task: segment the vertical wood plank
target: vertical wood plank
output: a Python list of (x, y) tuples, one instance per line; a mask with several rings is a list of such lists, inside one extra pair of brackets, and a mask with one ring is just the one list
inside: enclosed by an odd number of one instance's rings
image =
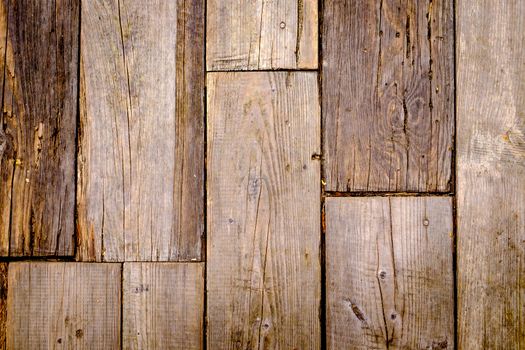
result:
[(324, 151), (327, 191), (377, 191), (444, 192), (450, 190), (454, 121), (454, 51), (453, 0), (400, 1), (386, 0), (346, 1), (326, 0), (322, 36), (323, 53), (322, 74), (323, 87)]
[(204, 275), (204, 265), (199, 263), (124, 263), (123, 288), (123, 349), (202, 349), (203, 341)]
[(75, 150), (77, 107), (79, 9), (79, 0), (35, 1), (21, 1), (5, 0), (0, 2), (0, 84), (2, 109), (0, 115), (0, 256), (39, 256), (52, 255), (65, 256), (74, 254)]
[(458, 327), (459, 349), (516, 349), (525, 348), (525, 114), (525, 36), (520, 28), (525, 28), (525, 2), (517, 0), (501, 1), (458, 2), (457, 21), (458, 92), (457, 97), (458, 125), (457, 131), (458, 149), (457, 157), (458, 235)]
[(97, 0), (84, 3), (82, 7), (81, 100), (81, 124), (79, 166), (79, 193), (78, 200), (80, 241), (79, 256), (81, 260), (112, 261), (180, 261), (200, 259), (203, 227), (203, 153), (203, 93), (204, 89), (203, 50), (203, 0), (179, 1), (159, 0), (144, 2), (139, 0), (103, 1)]
[(454, 349), (454, 304), (452, 246), (453, 229), (451, 199), (442, 197), (367, 197), (363, 198), (327, 198), (326, 203), (326, 242), (327, 340), (329, 349)]
[(120, 349), (120, 322), (121, 264), (54, 263), (49, 262), (14, 262), (9, 264), (8, 280), (7, 349), (50, 349), (54, 348), (81, 349)]
[(208, 73), (208, 186), (207, 313), (208, 317), (207, 340), (209, 349), (256, 349), (263, 348), (302, 349), (320, 349), (319, 309), (320, 305), (320, 270), (319, 251), (320, 229), (320, 165), (318, 160), (312, 160), (312, 155), (320, 151), (320, 107), (318, 103), (317, 75), (309, 72), (291, 72), (268, 73), (257, 72), (253, 73)]
[(318, 25), (318, 7), (317, 0), (257, 0), (253, 1), (233, 0), (208, 0), (207, 5), (207, 34), (206, 39), (207, 70), (247, 70), (270, 69), (317, 69)]
[(0, 350), (6, 349), (6, 342), (7, 320), (7, 303), (8, 281), (8, 263), (0, 263)]

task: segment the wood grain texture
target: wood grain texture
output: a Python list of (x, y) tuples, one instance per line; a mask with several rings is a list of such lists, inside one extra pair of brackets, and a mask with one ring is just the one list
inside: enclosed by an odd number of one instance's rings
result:
[(199, 260), (201, 256), (201, 235), (203, 231), (203, 174), (204, 160), (203, 93), (204, 89), (203, 50), (204, 5), (202, 0), (182, 1), (159, 0), (144, 2), (139, 0), (101, 1), (87, 1), (82, 7), (81, 58), (81, 132), (80, 137), (78, 210), (79, 214), (79, 259), (84, 260), (109, 261), (174, 261)]
[(252, 1), (236, 0), (208, 0), (207, 5), (207, 33), (206, 40), (207, 70), (248, 70), (271, 69), (316, 69), (318, 64), (318, 5), (317, 0), (256, 0)]
[(326, 203), (326, 261), (327, 315), (327, 340), (329, 349), (454, 349), (453, 231), (451, 198), (439, 197), (367, 197), (363, 198), (327, 198)]
[(0, 90), (2, 108), (0, 115), (0, 256), (65, 256), (74, 254), (75, 156), (75, 148), (77, 109), (79, 8), (79, 0), (27, 1), (2, 0), (0, 4)]
[(203, 343), (204, 275), (204, 264), (196, 263), (125, 263), (123, 277), (123, 349), (202, 349)]
[(56, 263), (49, 262), (14, 262), (9, 264), (8, 280), (7, 349), (120, 349), (120, 307), (121, 285), (121, 264)]
[(320, 349), (320, 331), (319, 316), (321, 280), (319, 254), (320, 230), (320, 162), (312, 159), (312, 154), (318, 154), (320, 146), (320, 107), (318, 103), (317, 76), (312, 72), (208, 73), (207, 87), (208, 91), (208, 169), (207, 306), (207, 343), (209, 349)]
[(519, 28), (525, 28), (525, 2), (517, 0), (501, 1), (484, 0), (473, 2), (458, 2), (457, 14), (458, 32), (457, 54), (458, 60), (457, 128), (458, 150), (457, 156), (458, 272), (458, 329), (459, 349), (516, 349), (525, 348), (525, 81), (525, 36)]
[(326, 0), (322, 33), (323, 39), (322, 87), (324, 128), (324, 151), (327, 191), (372, 191), (445, 192), (450, 190), (454, 126), (454, 45), (453, 0), (400, 1), (386, 0), (349, 1)]
[(0, 350), (6, 349), (6, 342), (7, 320), (7, 303), (8, 281), (8, 263), (4, 263), (0, 262)]

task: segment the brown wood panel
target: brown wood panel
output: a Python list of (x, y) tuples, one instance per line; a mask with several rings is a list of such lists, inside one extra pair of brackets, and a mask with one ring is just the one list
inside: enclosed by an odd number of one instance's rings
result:
[(79, 0), (33, 1), (2, 0), (0, 5), (0, 90), (2, 109), (0, 115), (0, 256), (57, 256), (74, 255), (75, 157), (75, 148), (77, 108), (79, 8)]
[(123, 349), (202, 349), (203, 343), (204, 277), (204, 264), (198, 263), (125, 263), (123, 273)]
[(103, 1), (98, 0), (85, 2), (82, 7), (81, 97), (78, 213), (79, 217), (79, 258), (83, 260), (110, 261), (174, 261), (199, 260), (201, 256), (201, 235), (203, 231), (203, 168), (204, 164), (203, 127), (203, 94), (204, 88), (203, 49), (204, 5), (202, 0), (180, 1), (159, 0), (144, 2), (139, 0)]
[(4, 263), (0, 262), (0, 350), (6, 349), (6, 342), (7, 320), (7, 302), (8, 280), (8, 263)]
[(451, 197), (367, 197), (363, 198), (327, 198), (326, 203), (326, 250), (327, 326), (328, 349), (454, 349), (453, 231)]
[(251, 73), (208, 73), (208, 181), (207, 294), (208, 349), (248, 349), (271, 348), (294, 349), (320, 349), (320, 331), (319, 316), (321, 280), (319, 255), (320, 229), (320, 162), (312, 158), (320, 149), (320, 108), (318, 100), (317, 74), (312, 72), (255, 72)]
[(454, 111), (454, 45), (453, 0), (400, 1), (386, 0), (346, 1), (326, 0), (322, 33), (323, 45), (322, 79), (323, 83), (324, 152), (327, 191), (380, 191), (443, 192), (451, 190), (451, 156), (453, 149)]
[(317, 0), (257, 0), (253, 1), (235, 0), (208, 0), (207, 5), (207, 34), (206, 38), (207, 70), (247, 70), (270, 69), (317, 69), (318, 43), (318, 5)]
[(76, 349), (120, 349), (120, 328), (121, 264), (64, 263), (44, 262), (14, 262), (9, 264), (7, 307), (7, 349), (53, 349), (57, 348)]
[(460, 1), (457, 8), (458, 38), (457, 48), (458, 66), (457, 108), (458, 114), (457, 134), (458, 146), (457, 161), (458, 267), (458, 329), (459, 349), (516, 349), (525, 348), (525, 57), (525, 37), (521, 28), (525, 28), (525, 2), (520, 0), (494, 1), (483, 0), (474, 2)]

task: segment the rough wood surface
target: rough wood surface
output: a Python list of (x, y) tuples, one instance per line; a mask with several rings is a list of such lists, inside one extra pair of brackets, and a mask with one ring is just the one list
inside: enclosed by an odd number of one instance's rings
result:
[(201, 235), (203, 231), (203, 168), (204, 164), (203, 127), (203, 93), (204, 89), (203, 52), (203, 0), (179, 1), (158, 0), (145, 2), (138, 0), (86, 1), (82, 6), (81, 59), (81, 114), (78, 209), (79, 213), (79, 258), (83, 260), (110, 261), (174, 261), (199, 260), (201, 255)]
[(312, 154), (318, 154), (320, 146), (320, 108), (318, 100), (317, 77), (313, 72), (216, 73), (208, 74), (208, 164), (207, 311), (207, 341), (209, 349), (320, 349), (320, 326), (319, 317), (321, 280), (319, 254), (320, 230), (320, 162), (312, 158)]
[(7, 349), (120, 349), (120, 320), (121, 268), (120, 264), (54, 263), (41, 262), (15, 262), (9, 264), (8, 280)]
[(7, 320), (7, 303), (8, 281), (8, 263), (0, 263), (0, 350), (6, 349), (6, 342)]
[(77, 108), (79, 5), (79, 0), (33, 1), (2, 0), (0, 5), (0, 92), (2, 107), (0, 115), (0, 256), (46, 256), (65, 256), (74, 254), (75, 157), (75, 148)]
[(457, 130), (458, 150), (457, 156), (458, 236), (458, 328), (459, 349), (525, 349), (525, 37), (521, 28), (525, 28), (525, 2), (519, 0), (497, 1), (484, 0), (475, 2), (465, 1), (458, 2), (457, 16), (458, 50)]
[(454, 329), (453, 250), (453, 231), (451, 198), (439, 197), (368, 197), (364, 198), (329, 198), (326, 202), (326, 248), (327, 326), (328, 349), (454, 349)]
[(442, 192), (451, 190), (451, 156), (453, 149), (454, 111), (454, 51), (453, 0), (398, 1), (388, 0), (345, 1), (327, 0), (324, 5), (322, 78), (323, 84), (324, 151), (327, 191), (393, 191)]
[(203, 341), (204, 277), (204, 265), (199, 263), (124, 263), (123, 277), (123, 349), (202, 349)]
[(317, 69), (318, 35), (318, 5), (317, 0), (208, 0), (207, 5), (207, 41), (206, 45), (207, 65), (207, 70), (247, 70), (270, 69)]

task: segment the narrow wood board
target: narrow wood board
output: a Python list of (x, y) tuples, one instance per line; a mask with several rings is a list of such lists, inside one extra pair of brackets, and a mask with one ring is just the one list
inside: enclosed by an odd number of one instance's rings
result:
[(75, 144), (77, 120), (79, 0), (35, 1), (4, 1), (0, 2), (0, 90), (2, 107), (0, 115), (0, 256), (65, 256), (74, 254), (75, 161)]
[(203, 349), (204, 284), (204, 264), (198, 263), (125, 263), (123, 273), (123, 349)]
[(139, 0), (87, 1), (82, 7), (81, 97), (78, 211), (79, 245), (79, 259), (101, 261), (176, 261), (197, 260), (201, 259), (201, 237), (204, 227), (203, 217), (204, 195), (203, 177), (204, 157), (203, 95), (204, 89), (203, 49), (204, 5), (202, 0), (180, 1), (155, 0), (145, 3)]
[(113, 264), (61, 263), (47, 262), (14, 262), (9, 264), (7, 307), (7, 349), (52, 349), (56, 348), (75, 349), (120, 349), (120, 328), (121, 264)]
[(446, 192), (450, 190), (454, 127), (454, 41), (453, 0), (396, 1), (388, 0), (345, 1), (327, 0), (324, 5), (322, 74), (323, 88), (324, 147), (326, 190), (334, 191)]
[(313, 154), (318, 154), (320, 146), (320, 107), (318, 103), (317, 76), (312, 72), (256, 72), (252, 73), (208, 73), (208, 165), (207, 310), (207, 343), (209, 349), (253, 349), (266, 348), (295, 349), (320, 349), (320, 324), (319, 317), (321, 280), (319, 254), (320, 232), (320, 161), (311, 159)]
[(207, 5), (207, 27), (206, 44), (207, 70), (250, 70), (273, 69), (316, 69), (318, 52), (318, 5), (317, 0), (256, 0), (252, 1), (236, 0), (208, 0)]
[(7, 303), (8, 281), (8, 263), (0, 263), (0, 350), (6, 349), (6, 342), (7, 320)]
[(458, 335), (459, 349), (516, 349), (525, 348), (525, 57), (525, 37), (519, 28), (525, 28), (525, 2), (517, 0), (499, 1), (458, 2), (457, 15), (458, 46), (457, 129), (458, 150), (457, 157), (458, 271)]
[(363, 198), (327, 198), (326, 203), (326, 265), (327, 315), (327, 341), (329, 349), (454, 349), (453, 223), (451, 197), (367, 197)]

